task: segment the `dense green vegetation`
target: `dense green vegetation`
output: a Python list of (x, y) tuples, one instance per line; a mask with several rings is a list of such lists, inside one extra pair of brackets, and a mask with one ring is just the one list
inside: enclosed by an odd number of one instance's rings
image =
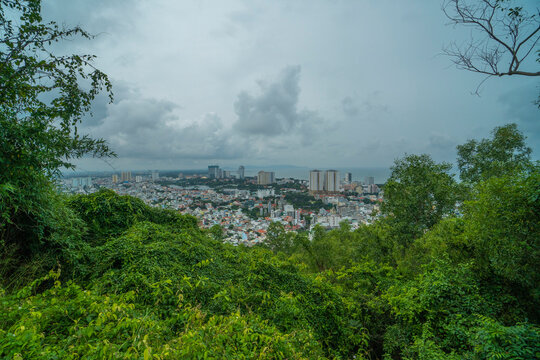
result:
[[(531, 162), (528, 170), (491, 177), (458, 194), (467, 198), (458, 201), (441, 216), (430, 206), (418, 209), (421, 231), (395, 232), (401, 221), (409, 223), (409, 214), (386, 212), (397, 204), (382, 208), (386, 215), (376, 223), (353, 231), (345, 224), (332, 232), (316, 227), (310, 240), (307, 234), (286, 233), (277, 223), (270, 228), (267, 247), (244, 248), (222, 244), (212, 231), (199, 230), (195, 218), (162, 209), (150, 208), (138, 199), (103, 190), (91, 195), (64, 197), (49, 192), (51, 207), (47, 227), (53, 230), (44, 236), (38, 247), (9, 247), (3, 236), (2, 270), (0, 304), (0, 357), (11, 358), (244, 358), (418, 358), (433, 359), (536, 358), (540, 350), (538, 271), (539, 258), (540, 172)], [(396, 191), (414, 194), (406, 198), (394, 197), (390, 186), (388, 201), (432, 201), (433, 197), (413, 190), (419, 180), (438, 185), (431, 177), (419, 177), (411, 189), (398, 187)], [(417, 156), (397, 161), (391, 180), (404, 185), (410, 176), (403, 175), (403, 163), (417, 161)], [(444, 189), (450, 181), (444, 169), (440, 170)], [(425, 167), (414, 167), (419, 171), (433, 171), (430, 158)]]
[[(78, 137), (75, 127), (100, 86), (109, 84), (102, 73), (92, 73), (89, 93), (77, 86), (81, 71), (88, 69), (86, 57), (48, 58), (50, 62), (38, 60), (49, 39), (86, 34), (80, 30), (63, 30), (41, 23), (37, 1), (1, 1), (2, 8), (21, 13), (24, 26), (17, 28), (0, 12), (4, 32), (1, 62), (0, 117), (0, 293), (0, 358), (13, 359), (190, 359), (294, 358), (389, 359), (534, 359), (540, 357), (540, 277), (540, 171), (515, 124), (496, 128), (491, 139), (469, 142), (459, 147), (460, 184), (450, 172), (450, 165), (437, 163), (427, 155), (410, 155), (397, 160), (385, 189), (385, 199), (378, 222), (352, 231), (347, 224), (329, 232), (317, 226), (312, 233), (286, 233), (280, 223), (270, 226), (266, 245), (249, 248), (220, 243), (221, 229), (200, 230), (194, 217), (147, 206), (140, 200), (104, 189), (92, 195), (64, 196), (56, 192), (53, 178), (61, 166), (69, 166), (69, 159), (87, 153), (107, 156), (110, 152), (102, 141)], [(50, 91), (58, 98), (43, 104), (41, 95)], [(52, 82), (41, 83), (46, 75)]]
[(320, 199), (316, 199), (312, 196), (304, 192), (288, 192), (285, 196), (285, 200), (296, 208), (300, 208), (305, 210), (309, 210), (317, 212), (322, 208), (328, 210), (334, 207), (330, 204), (324, 204)]

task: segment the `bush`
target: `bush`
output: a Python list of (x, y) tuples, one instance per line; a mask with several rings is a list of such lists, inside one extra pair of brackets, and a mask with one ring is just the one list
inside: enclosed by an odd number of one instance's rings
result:
[(90, 195), (75, 195), (70, 198), (68, 204), (86, 223), (89, 231), (86, 237), (91, 244), (96, 245), (103, 244), (107, 239), (118, 236), (128, 229), (134, 224), (140, 221), (149, 221), (161, 224), (166, 224), (198, 230), (197, 221), (194, 217), (179, 214), (171, 210), (158, 209), (147, 206), (142, 200), (126, 195), (122, 196), (109, 189), (100, 189), (99, 191)]
[(309, 332), (299, 331), (289, 334), (281, 332), (274, 327), (252, 315), (244, 316), (237, 313), (226, 316), (207, 316), (201, 310), (179, 303), (174, 314), (164, 321), (152, 309), (138, 306), (133, 300), (135, 296), (133, 292), (103, 296), (82, 288), (70, 282), (62, 286), (58, 280), (59, 273), (51, 273), (40, 281), (57, 280), (52, 288), (40, 294), (30, 295), (34, 290), (32, 285), (16, 295), (7, 296), (0, 292), (0, 316), (3, 320), (0, 324), (0, 357), (4, 358), (91, 359), (116, 358), (133, 359), (224, 358), (245, 359), (272, 358), (276, 359), (289, 358), (304, 359), (316, 357), (322, 358), (322, 350)]

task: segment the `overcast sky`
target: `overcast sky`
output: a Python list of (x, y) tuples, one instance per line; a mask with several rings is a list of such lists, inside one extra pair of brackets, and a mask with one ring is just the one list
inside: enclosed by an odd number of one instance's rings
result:
[[(455, 68), (447, 57), (440, 55), (443, 47), (454, 41), (461, 43), (470, 38), (470, 30), (450, 27), (438, 0), (365, 0), (245, 1), (101, 0), (43, 0), (45, 17), (67, 25), (78, 25), (99, 36), (91, 41), (73, 41), (62, 45), (66, 50), (96, 54), (96, 66), (108, 74), (113, 83), (115, 102), (108, 105), (105, 95), (96, 99), (93, 117), (85, 120), (81, 130), (107, 140), (119, 157), (109, 162), (117, 169), (195, 169), (215, 163), (223, 166), (287, 164), (310, 167), (342, 167), (387, 166), (405, 153), (430, 153), (437, 161), (454, 161), (455, 147), (468, 139), (487, 137), (494, 127), (514, 121), (526, 135), (536, 159), (540, 150), (540, 111), (533, 103), (539, 94), (540, 79), (522, 77), (489, 79), (481, 89), (481, 96), (471, 95), (484, 77)], [(83, 158), (79, 170), (111, 170), (104, 161)], [(532, 61), (528, 65), (538, 70), (539, 64)]]

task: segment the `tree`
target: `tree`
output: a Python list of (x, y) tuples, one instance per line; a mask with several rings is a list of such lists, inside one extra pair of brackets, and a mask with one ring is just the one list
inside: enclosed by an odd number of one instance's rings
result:
[[(0, 41), (0, 107), (3, 150), (2, 165), (7, 167), (9, 176), (17, 176), (18, 171), (27, 171), (29, 167), (43, 171), (48, 175), (56, 175), (61, 167), (74, 167), (70, 160), (89, 153), (95, 156), (111, 156), (112, 152), (101, 139), (93, 139), (86, 135), (80, 135), (77, 131), (77, 126), (85, 112), (89, 111), (92, 99), (103, 89), (110, 91), (111, 85), (106, 75), (92, 65), (94, 55), (57, 55), (52, 52), (51, 45), (58, 42), (79, 37), (90, 39), (93, 37), (80, 28), (61, 28), (54, 22), (43, 24), (40, 12), (40, 0), (2, 0), (0, 4), (0, 27), (2, 34)], [(5, 12), (20, 14), (20, 23), (15, 23)]]
[(295, 249), (297, 241), (298, 234), (295, 232), (287, 232), (285, 228), (281, 222), (272, 222), (268, 227), (265, 242), (264, 240), (264, 245), (270, 249), (275, 253), (279, 252), (283, 252), (289, 255)]
[(51, 48), (55, 43), (80, 37), (88, 39), (93, 37), (80, 28), (63, 28), (53, 22), (43, 23), (41, 15), (41, 0), (0, 0), (0, 168), (0, 243), (10, 242), (25, 245), (43, 239), (51, 231), (46, 227), (55, 209), (51, 204), (51, 179), (59, 174), (62, 167), (73, 168), (72, 160), (87, 154), (100, 157), (114, 155), (103, 140), (79, 134), (77, 128), (84, 114), (90, 110), (91, 101), (103, 89), (110, 93), (111, 85), (106, 75), (92, 65), (93, 55), (56, 55)]
[(384, 201), (380, 211), (386, 216), (392, 227), (392, 231), (400, 239), (401, 245), (406, 245), (432, 227), (446, 215), (454, 213), (461, 192), (459, 187), (450, 173), (452, 165), (448, 163), (435, 163), (428, 154), (421, 155), (408, 155), (395, 161), (391, 175), (384, 188)]
[(517, 124), (508, 124), (508, 125), (497, 127), (492, 131), (492, 139), (470, 140), (464, 144), (457, 146), (458, 156), (457, 161), (461, 180), (470, 183), (475, 183), (496, 176), (501, 176), (513, 173), (517, 171), (525, 169), (531, 165), (530, 157), (531, 149), (525, 145), (525, 137), (517, 128)]
[(221, 225), (216, 224), (209, 228), (208, 233), (209, 231), (210, 236), (216, 240), (222, 241), (224, 237), (224, 230)]
[(474, 248), (476, 262), (479, 266), (490, 269), (496, 274), (517, 283), (529, 289), (537, 301), (540, 300), (540, 292), (538, 288), (540, 277), (538, 270), (540, 266), (540, 200), (540, 171), (537, 169), (529, 174), (524, 173), (493, 177), (479, 184), (471, 201), (465, 202), (464, 211), (464, 219), (466, 220), (465, 235)]
[(267, 233), (265, 241), (265, 245), (269, 247), (272, 251), (276, 252), (282, 250), (285, 245), (286, 239), (286, 232), (284, 227), (282, 223), (278, 222), (272, 222), (267, 229)]
[(462, 69), (491, 76), (509, 76), (513, 75), (532, 76), (540, 76), (540, 71), (531, 69), (523, 70), (522, 66), (525, 60), (536, 48), (540, 38), (540, 13), (537, 8), (535, 14), (530, 14), (521, 6), (511, 6), (511, 0), (446, 0), (443, 5), (443, 11), (453, 24), (472, 27), (473, 31), (480, 34), (463, 46), (459, 46), (455, 43), (445, 49), (445, 53), (450, 56), (455, 64)]

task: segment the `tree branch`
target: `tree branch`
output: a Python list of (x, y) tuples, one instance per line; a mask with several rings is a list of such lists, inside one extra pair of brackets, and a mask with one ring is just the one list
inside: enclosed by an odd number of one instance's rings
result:
[[(478, 41), (472, 41), (465, 48), (456, 46), (444, 49), (445, 54), (455, 59), (453, 61), (457, 66), (466, 70), (483, 74), (497, 76), (510, 76), (514, 75), (529, 76), (540, 76), (540, 71), (520, 70), (522, 63), (537, 45), (540, 37), (540, 14), (529, 15), (521, 8), (503, 8), (497, 0), (476, 0), (477, 4), (459, 0), (448, 0), (443, 5), (443, 12), (454, 25), (461, 24), (471, 26), (481, 33), (487, 35), (486, 39)], [(498, 64), (506, 58), (508, 59), (508, 71), (500, 72)], [(526, 44), (531, 44), (522, 57), (520, 52)], [(490, 42), (498, 46), (489, 46)], [(525, 34), (522, 40), (520, 34)]]

